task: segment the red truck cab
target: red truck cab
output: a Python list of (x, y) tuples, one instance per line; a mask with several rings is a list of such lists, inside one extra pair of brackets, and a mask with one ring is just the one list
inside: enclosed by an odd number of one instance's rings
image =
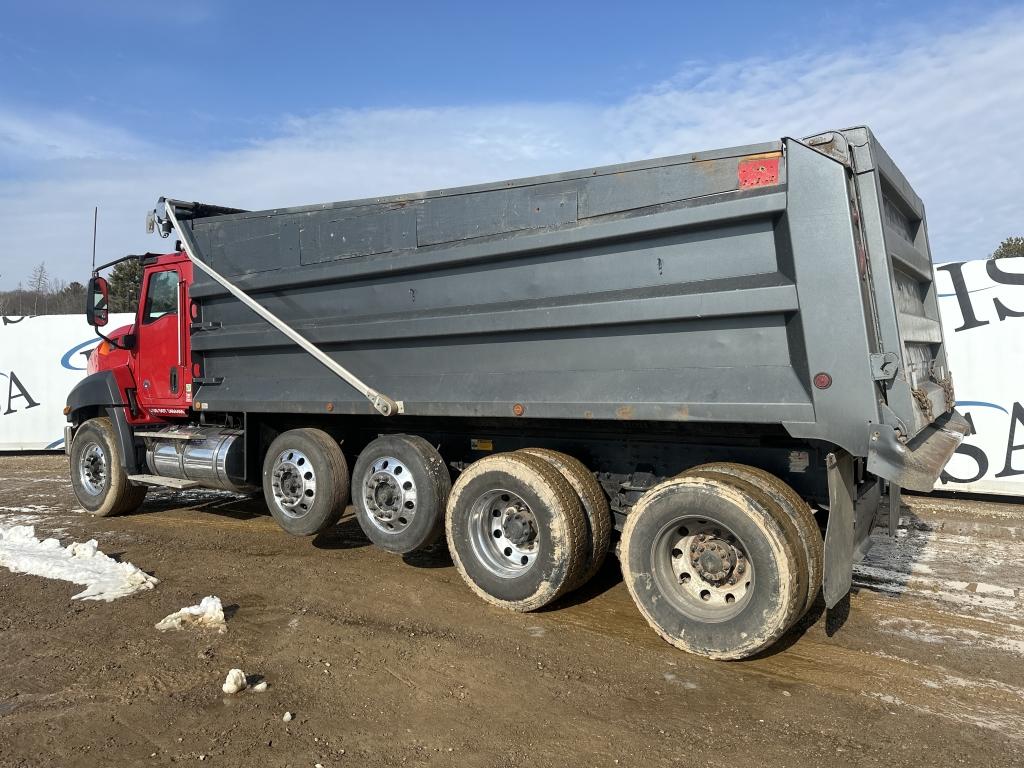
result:
[(134, 425), (168, 422), (188, 417), (192, 402), (192, 370), (189, 345), (189, 327), (192, 317), (192, 303), (188, 296), (188, 287), (192, 279), (192, 265), (185, 254), (181, 252), (145, 258), (140, 298), (134, 325), (121, 327), (110, 333), (89, 358), (88, 371), (90, 375), (104, 373), (114, 378), (123, 403), (127, 423)]

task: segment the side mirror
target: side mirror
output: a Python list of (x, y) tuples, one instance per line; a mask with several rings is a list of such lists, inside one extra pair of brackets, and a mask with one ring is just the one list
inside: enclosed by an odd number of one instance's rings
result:
[(109, 286), (107, 280), (101, 277), (93, 276), (89, 281), (86, 293), (87, 297), (86, 314), (86, 319), (89, 324), (95, 327), (103, 327), (108, 323), (109, 315)]

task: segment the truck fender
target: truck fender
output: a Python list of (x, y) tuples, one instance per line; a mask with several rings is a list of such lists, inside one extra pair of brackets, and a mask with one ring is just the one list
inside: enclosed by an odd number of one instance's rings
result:
[[(111, 421), (117, 436), (124, 468), (130, 473), (136, 473), (139, 466), (133, 431), (127, 420), (125, 413), (126, 403), (112, 371), (101, 371), (88, 376), (77, 384), (70, 392), (67, 399), (68, 410), (67, 415), (68, 421), (76, 426), (95, 415), (104, 411)], [(70, 450), (70, 442), (66, 449)]]

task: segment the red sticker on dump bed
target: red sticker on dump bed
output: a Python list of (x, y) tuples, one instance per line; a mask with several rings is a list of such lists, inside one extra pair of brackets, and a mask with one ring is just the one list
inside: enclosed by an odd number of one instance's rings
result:
[(779, 175), (779, 156), (772, 157), (758, 157), (750, 159), (740, 160), (738, 167), (738, 179), (740, 189), (777, 184)]

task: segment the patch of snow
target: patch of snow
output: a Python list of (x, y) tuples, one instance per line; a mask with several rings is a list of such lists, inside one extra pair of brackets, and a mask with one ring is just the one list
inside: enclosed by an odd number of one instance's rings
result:
[(16, 573), (23, 573), (80, 584), (87, 588), (71, 598), (109, 601), (154, 587), (159, 581), (128, 562), (117, 562), (97, 549), (97, 543), (94, 539), (83, 543), (73, 543), (64, 548), (56, 538), (36, 539), (34, 526), (17, 525), (0, 529), (0, 565)]
[(214, 629), (220, 633), (226, 633), (227, 629), (221, 600), (216, 596), (208, 596), (203, 598), (198, 605), (189, 606), (167, 616), (155, 625), (156, 629), (162, 631), (183, 629), (187, 626)]
[(906, 637), (919, 642), (934, 644), (954, 643), (968, 647), (982, 646), (1024, 657), (1024, 626), (1009, 622), (993, 623), (991, 631), (985, 632), (972, 628), (956, 626), (939, 626), (923, 620), (906, 618), (878, 619), (878, 626), (884, 631)]
[(230, 670), (222, 687), (223, 691), (228, 694), (235, 694), (245, 689), (247, 685), (246, 677), (243, 671), (237, 668)]

